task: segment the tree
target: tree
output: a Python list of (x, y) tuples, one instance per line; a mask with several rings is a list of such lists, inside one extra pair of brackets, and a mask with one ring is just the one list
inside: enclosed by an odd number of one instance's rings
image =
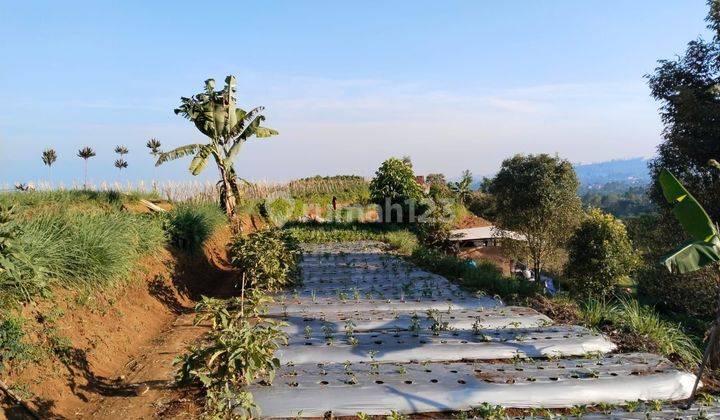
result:
[(237, 199), (239, 195), (238, 180), (233, 164), (233, 160), (246, 140), (252, 136), (264, 138), (279, 134), (276, 130), (260, 126), (265, 117), (261, 114), (264, 108), (259, 106), (248, 112), (236, 106), (236, 80), (234, 76), (226, 76), (225, 87), (219, 91), (215, 91), (215, 79), (205, 80), (205, 91), (188, 98), (182, 96), (180, 105), (174, 112), (192, 121), (199, 130), (210, 139), (209, 143), (185, 145), (159, 155), (156, 166), (189, 155), (194, 156), (189, 168), (191, 174), (198, 175), (206, 166), (212, 157), (218, 169), (221, 179), (218, 184), (220, 189), (221, 203), (229, 216), (233, 215)]
[(87, 177), (88, 160), (92, 157), (97, 156), (93, 149), (88, 146), (86, 146), (79, 150), (77, 156), (84, 160), (84, 188), (88, 188)]
[(470, 170), (464, 170), (461, 177), (460, 181), (456, 182), (450, 184), (450, 188), (453, 192), (460, 203), (463, 204), (467, 203), (472, 193), (472, 186), (473, 178)]
[[(162, 152), (160, 148), (161, 148), (161, 142), (155, 138), (151, 138), (146, 144), (146, 146), (150, 151), (151, 156), (155, 157), (159, 156)], [(157, 188), (157, 184), (155, 179), (153, 179), (152, 184), (155, 191)], [(155, 172), (153, 178), (156, 178)]]
[(43, 164), (47, 166), (48, 168), (48, 177), (51, 178), (51, 166), (54, 164), (57, 159), (57, 155), (55, 150), (51, 148), (47, 148), (49, 149), (45, 149), (42, 153), (42, 158)]
[(436, 201), (448, 198), (451, 196), (451, 191), (445, 178), (444, 174), (440, 173), (434, 173), (426, 175), (426, 182), (429, 186), (429, 190), (428, 194), (432, 199)]
[(130, 152), (129, 151), (126, 146), (119, 145), (114, 148), (115, 153), (119, 154), (120, 156), (121, 157), (114, 162), (114, 166), (121, 172), (122, 170), (123, 169), (128, 167), (128, 162), (124, 159), (124, 155)]
[(161, 146), (161, 142), (155, 138), (151, 138), (146, 144), (146, 148), (150, 149), (150, 154), (155, 157), (156, 156), (162, 153), (160, 148)]
[(657, 148), (657, 157), (648, 164), (654, 180), (651, 197), (656, 204), (667, 211), (669, 207), (663, 198), (658, 179), (663, 168), (669, 170), (690, 190), (694, 192), (698, 200), (715, 220), (720, 219), (720, 175), (707, 166), (708, 159), (720, 157), (720, 72), (720, 2), (709, 0), (710, 11), (706, 19), (709, 29), (715, 33), (711, 41), (706, 41), (701, 38), (689, 42), (685, 54), (674, 60), (660, 60), (654, 74), (647, 76), (652, 96), (661, 103), (660, 114), (664, 124), (663, 141)]
[(570, 279), (576, 292), (585, 297), (595, 296), (603, 298), (612, 294), (617, 286), (622, 280), (627, 279), (632, 270), (638, 265), (639, 259), (628, 237), (625, 225), (610, 214), (604, 213), (598, 209), (591, 209), (570, 239), (568, 245), (568, 261), (565, 272)]
[(412, 219), (421, 215), (425, 208), (421, 203), (423, 196), (422, 189), (415, 179), (411, 164), (402, 159), (390, 158), (382, 163), (370, 183), (370, 189), (371, 201), (380, 207), (381, 221), (405, 223), (416, 221)]
[(504, 242), (511, 252), (519, 256), (528, 256), (532, 261), (536, 278), (540, 278), (540, 271), (548, 260), (558, 256), (569, 235), (577, 225), (582, 214), (581, 203), (577, 193), (579, 184), (572, 165), (566, 160), (544, 154), (538, 155), (517, 155), (503, 162), (500, 170), (492, 182), (490, 189), (495, 198), (497, 224), (504, 229), (512, 230), (524, 236), (522, 241), (509, 240)]

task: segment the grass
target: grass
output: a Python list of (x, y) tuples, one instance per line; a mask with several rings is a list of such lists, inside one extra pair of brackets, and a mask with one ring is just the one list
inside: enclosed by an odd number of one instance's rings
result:
[(591, 299), (580, 306), (580, 318), (587, 326), (600, 329), (604, 326), (611, 326), (619, 330), (622, 335), (629, 341), (634, 350), (658, 352), (664, 356), (676, 359), (687, 365), (695, 365), (699, 360), (700, 352), (694, 341), (683, 330), (678, 324), (664, 320), (652, 307), (641, 305), (636, 299), (624, 298), (612, 303)]
[(354, 222), (350, 223), (321, 223), (313, 221), (304, 223), (298, 222), (291, 222), (285, 225), (286, 229), (301, 242), (312, 243), (345, 242), (371, 240), (385, 242), (394, 250), (403, 255), (410, 255), (418, 246), (417, 236), (405, 226), (390, 224)]
[(199, 249), (205, 241), (213, 232), (218, 227), (227, 222), (227, 218), (218, 205), (211, 203), (206, 203), (198, 202), (196, 203), (183, 203), (176, 206), (169, 212), (167, 223), (167, 231), (173, 243), (180, 248), (189, 251), (195, 251)]
[(0, 195), (0, 203), (14, 206), (16, 210), (12, 222), (17, 229), (15, 244), (19, 257), (14, 262), (18, 276), (7, 271), (0, 273), (0, 305), (42, 294), (54, 286), (78, 289), (82, 288), (99, 289), (116, 285), (128, 278), (141, 258), (159, 251), (167, 243), (162, 218), (155, 215), (141, 215), (120, 211), (123, 201), (128, 197), (117, 194), (80, 191), (13, 193)]

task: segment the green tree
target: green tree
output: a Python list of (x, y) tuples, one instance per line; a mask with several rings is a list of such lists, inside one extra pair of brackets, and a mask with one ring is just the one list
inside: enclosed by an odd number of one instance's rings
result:
[(47, 148), (49, 149), (45, 149), (42, 153), (42, 158), (43, 164), (47, 166), (48, 168), (48, 174), (49, 180), (51, 177), (51, 167), (55, 162), (57, 159), (57, 155), (55, 150), (51, 148)]
[(265, 118), (262, 114), (264, 107), (257, 107), (248, 112), (236, 106), (236, 80), (234, 76), (226, 76), (225, 87), (219, 91), (215, 91), (215, 79), (205, 80), (205, 91), (188, 98), (181, 98), (181, 106), (173, 111), (194, 123), (198, 130), (209, 138), (209, 143), (185, 145), (159, 155), (156, 166), (168, 161), (190, 155), (194, 156), (189, 169), (194, 176), (200, 174), (212, 157), (218, 169), (221, 179), (218, 183), (221, 195), (221, 204), (229, 216), (233, 215), (239, 194), (238, 179), (233, 164), (233, 160), (247, 139), (253, 136), (263, 138), (278, 134), (277, 131), (260, 125)]
[(657, 156), (649, 165), (654, 180), (650, 198), (659, 206), (667, 210), (669, 206), (664, 199), (657, 180), (663, 167), (673, 173), (696, 197), (714, 220), (720, 219), (720, 175), (707, 166), (707, 160), (720, 157), (720, 72), (720, 1), (708, 1), (711, 10), (706, 19), (709, 29), (713, 31), (713, 38), (708, 41), (699, 38), (688, 43), (685, 54), (673, 60), (660, 60), (654, 74), (647, 76), (652, 95), (661, 105), (660, 112), (664, 127), (664, 141), (657, 147)]
[(579, 185), (576, 175), (571, 164), (566, 160), (544, 154), (539, 155), (517, 155), (503, 162), (500, 170), (491, 183), (491, 192), (495, 198), (496, 212), (496, 223), (502, 228), (514, 231), (524, 236), (524, 241), (508, 240), (503, 243), (512, 253), (519, 257), (527, 257), (532, 261), (536, 279), (547, 261), (557, 258), (569, 235), (578, 224), (582, 214), (581, 203), (577, 193)]
[(473, 178), (470, 170), (463, 170), (461, 178), (458, 182), (451, 183), (450, 188), (455, 195), (458, 201), (462, 204), (467, 203), (472, 193), (472, 186)]
[(584, 297), (605, 297), (611, 295), (618, 284), (627, 279), (639, 261), (631, 242), (628, 237), (625, 225), (610, 214), (604, 213), (598, 209), (591, 209), (578, 228), (571, 237), (568, 243), (568, 261), (565, 272), (572, 282), (573, 288)]
[(86, 146), (79, 150), (77, 156), (84, 160), (84, 188), (88, 188), (87, 176), (88, 170), (88, 160), (92, 157), (97, 156), (93, 149), (88, 146)]
[(379, 206), (381, 210), (381, 220), (388, 222), (412, 222), (411, 218), (415, 218), (421, 215), (425, 208), (421, 203), (423, 196), (422, 189), (416, 181), (411, 164), (405, 160), (390, 158), (382, 163), (370, 183), (370, 194), (372, 202)]

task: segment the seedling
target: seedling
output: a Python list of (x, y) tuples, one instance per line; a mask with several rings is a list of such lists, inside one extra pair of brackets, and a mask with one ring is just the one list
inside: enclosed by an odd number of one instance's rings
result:
[(310, 339), (312, 334), (312, 329), (309, 325), (304, 328), (304, 335), (306, 339)]

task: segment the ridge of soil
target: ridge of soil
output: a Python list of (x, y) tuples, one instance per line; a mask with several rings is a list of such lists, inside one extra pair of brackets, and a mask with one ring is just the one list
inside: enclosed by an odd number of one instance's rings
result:
[[(23, 389), (29, 403), (42, 419), (101, 418), (150, 418), (160, 415), (166, 417), (181, 414), (197, 418), (196, 398), (185, 398), (184, 392), (173, 387), (173, 359), (205, 332), (207, 327), (193, 325), (195, 303), (202, 295), (225, 297), (232, 295), (236, 275), (227, 261), (226, 247), (231, 237), (230, 227), (219, 228), (206, 242), (202, 250), (192, 255), (173, 249), (166, 250), (154, 257), (143, 260), (133, 280), (113, 291), (86, 293), (57, 289), (51, 298), (23, 308), (22, 315), (26, 320), (24, 327), (32, 342), (49, 348), (54, 336), (66, 344), (60, 353), (42, 355), (38, 363), (28, 363), (22, 368), (3, 373), (6, 384)], [(31, 418), (20, 407), (0, 403), (0, 419)], [(242, 231), (251, 231), (257, 227), (254, 220), (242, 220)]]

